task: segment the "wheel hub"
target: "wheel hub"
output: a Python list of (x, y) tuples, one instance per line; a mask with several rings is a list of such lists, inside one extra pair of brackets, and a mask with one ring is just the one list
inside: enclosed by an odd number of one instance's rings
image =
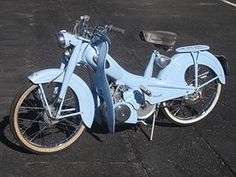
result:
[[(55, 124), (59, 122), (60, 121), (54, 118), (55, 117), (51, 117), (46, 113), (48, 112), (44, 111), (43, 118), (46, 123), (50, 126)], [(49, 105), (51, 106), (49, 106), (52, 113), (54, 116), (54, 114), (56, 111), (56, 110), (55, 106)]]
[(184, 99), (184, 103), (188, 105), (193, 105), (197, 103), (201, 100), (202, 96), (202, 90), (198, 90), (200, 91), (195, 92), (192, 94), (188, 96)]

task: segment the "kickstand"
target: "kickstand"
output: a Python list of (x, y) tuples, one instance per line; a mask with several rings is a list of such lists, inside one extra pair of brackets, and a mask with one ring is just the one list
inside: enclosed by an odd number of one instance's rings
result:
[(153, 139), (153, 135), (155, 126), (155, 121), (159, 111), (159, 106), (158, 106), (156, 111), (153, 113), (153, 117), (152, 126), (150, 137), (150, 141), (154, 140)]

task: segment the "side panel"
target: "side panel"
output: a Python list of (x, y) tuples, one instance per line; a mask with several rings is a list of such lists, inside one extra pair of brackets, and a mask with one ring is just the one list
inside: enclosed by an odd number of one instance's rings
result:
[(115, 114), (114, 110), (112, 97), (110, 91), (109, 85), (106, 74), (105, 69), (106, 61), (106, 57), (108, 50), (108, 45), (106, 42), (102, 41), (98, 46), (100, 53), (98, 57), (97, 70), (96, 68), (95, 79), (96, 86), (99, 95), (105, 103), (105, 108), (106, 114), (105, 119), (110, 133), (114, 133), (115, 131)]
[[(146, 79), (142, 76), (137, 76), (139, 75), (132, 74), (123, 69), (108, 53), (106, 56), (106, 60), (109, 64), (107, 65), (110, 67), (106, 67), (105, 72), (108, 77), (111, 78), (121, 84), (124, 84), (132, 88), (137, 88), (141, 85), (140, 84), (144, 85), (147, 84), (148, 79)], [(83, 55), (83, 59), (96, 71), (97, 66), (97, 62), (94, 62), (95, 57), (96, 58), (98, 59), (98, 55), (95, 49), (90, 46), (89, 45), (86, 49), (85, 55)]]
[[(74, 74), (73, 74), (69, 83), (69, 85), (73, 90), (76, 94), (79, 99), (79, 105), (82, 112), (81, 116), (84, 123), (88, 128), (91, 128), (94, 119), (95, 109), (93, 97), (91, 92), (89, 88), (86, 84), (81, 78)], [(63, 70), (57, 69), (45, 69), (32, 74), (28, 77), (30, 81), (34, 83), (35, 84), (39, 84), (51, 82), (51, 81), (62, 82), (64, 74)]]
[[(193, 59), (191, 55), (191, 53), (180, 53), (175, 55), (171, 58), (171, 62), (165, 69), (161, 70), (157, 78), (163, 81), (173, 81), (180, 84), (186, 85), (185, 78), (184, 80), (184, 75), (186, 70), (189, 66), (194, 64)], [(198, 58), (198, 64), (202, 64), (207, 66), (213, 70), (219, 78), (220, 82), (223, 84), (225, 84), (225, 76), (224, 71), (220, 63), (215, 56), (208, 52), (209, 51), (203, 51), (205, 52), (200, 52)]]

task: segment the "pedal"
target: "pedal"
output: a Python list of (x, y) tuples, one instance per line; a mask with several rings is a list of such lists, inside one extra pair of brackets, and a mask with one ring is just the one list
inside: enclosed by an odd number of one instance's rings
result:
[(143, 125), (147, 126), (147, 123), (142, 120), (138, 120), (138, 122), (143, 124)]

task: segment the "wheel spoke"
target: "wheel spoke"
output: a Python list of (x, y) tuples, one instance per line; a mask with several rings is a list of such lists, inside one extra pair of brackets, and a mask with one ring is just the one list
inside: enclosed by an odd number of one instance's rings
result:
[(206, 91), (206, 89), (210, 90), (214, 90), (215, 93), (216, 91), (216, 86), (218, 85), (214, 84), (207, 84), (207, 85), (203, 87)]
[(17, 118), (22, 121), (26, 121), (34, 123), (46, 123), (44, 121), (30, 120), (31, 119), (19, 118), (21, 117)]
[(67, 105), (71, 105), (69, 104), (73, 101), (73, 97), (70, 97), (66, 99), (65, 98), (64, 102), (68, 102)]
[(30, 122), (26, 129), (22, 132), (22, 135), (26, 134), (25, 133), (31, 126), (34, 122), (35, 121), (40, 117), (40, 113), (31, 123)]
[(198, 75), (198, 78), (203, 79), (203, 80), (206, 79), (209, 73), (209, 71), (207, 71), (203, 73)]
[(37, 113), (40, 111), (37, 111), (41, 109), (36, 109), (38, 108), (34, 106), (32, 102), (32, 100), (28, 99), (29, 100), (25, 100), (27, 101), (23, 103), (27, 105), (28, 106), (21, 106), (21, 109), (25, 109), (26, 111), (29, 110), (33, 111), (33, 112)]
[(31, 142), (41, 133), (48, 127), (46, 126), (44, 127), (38, 131), (31, 135), (32, 136), (34, 137), (29, 140)]
[(33, 107), (27, 106), (29, 107), (23, 106), (22, 105), (21, 109), (25, 109), (36, 110), (44, 110), (44, 108), (42, 107)]
[(178, 107), (172, 111), (173, 116), (174, 115), (178, 115), (177, 114), (181, 109), (181, 107)]
[[(76, 129), (76, 127), (71, 125), (65, 124), (67, 123), (60, 123), (57, 125), (62, 125), (59, 127), (66, 127), (68, 130), (68, 128), (71, 129), (72, 131)], [(69, 128), (69, 127), (70, 127), (71, 128)]]

